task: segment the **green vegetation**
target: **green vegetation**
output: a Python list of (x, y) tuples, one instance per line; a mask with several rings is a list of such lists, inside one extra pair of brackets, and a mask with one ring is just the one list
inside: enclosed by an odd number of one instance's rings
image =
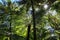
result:
[(0, 40), (60, 40), (60, 0), (26, 0), (14, 1), (14, 2), (10, 0), (5, 0), (7, 1), (4, 0), (0, 0), (3, 2), (0, 2)]

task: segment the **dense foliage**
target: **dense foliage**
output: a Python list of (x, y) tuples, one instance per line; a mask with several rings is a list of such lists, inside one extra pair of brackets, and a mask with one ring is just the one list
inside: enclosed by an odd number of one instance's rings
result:
[[(25, 40), (29, 38), (29, 40), (34, 40), (34, 38), (35, 38), (33, 34), (35, 34), (36, 38), (36, 40), (60, 40), (60, 0), (20, 0), (16, 1), (16, 0), (15, 1), (9, 0), (1, 0), (0, 5), (0, 40)], [(34, 25), (36, 27), (34, 30)], [(34, 32), (35, 29), (36, 35)], [(33, 14), (34, 12), (34, 16)]]

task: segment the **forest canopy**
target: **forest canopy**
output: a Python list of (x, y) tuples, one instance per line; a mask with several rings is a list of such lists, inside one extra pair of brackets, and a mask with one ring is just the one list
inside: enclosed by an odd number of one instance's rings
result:
[(0, 0), (0, 40), (60, 40), (60, 0)]

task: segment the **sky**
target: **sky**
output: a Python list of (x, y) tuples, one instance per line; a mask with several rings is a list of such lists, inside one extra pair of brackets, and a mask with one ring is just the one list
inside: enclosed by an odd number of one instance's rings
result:
[(3, 1), (0, 0), (0, 1), (1, 2)]
[[(12, 3), (18, 1), (23, 1), (21, 0), (11, 0)], [(4, 6), (4, 3), (1, 1), (3, 0), (0, 0), (0, 4), (1, 2)], [(2, 1), (6, 1), (6, 2), (8, 1), (4, 0)], [(6, 3), (5, 2), (5, 4), (6, 4)]]
[[(11, 0), (11, 2), (19, 1), (23, 1), (21, 0)], [(1, 0), (0, 0), (1, 3), (3, 1)]]

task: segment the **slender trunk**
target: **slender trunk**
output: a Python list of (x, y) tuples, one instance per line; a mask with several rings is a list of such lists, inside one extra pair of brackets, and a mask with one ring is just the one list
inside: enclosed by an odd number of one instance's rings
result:
[(33, 0), (31, 0), (32, 11), (33, 23), (33, 30), (34, 36), (34, 40), (38, 40), (36, 38), (36, 27), (35, 18), (34, 9), (34, 5)]
[[(10, 23), (10, 30), (9, 28), (10, 31), (9, 32), (11, 33), (11, 22)], [(11, 38), (11, 34), (10, 35), (10, 40), (13, 40)]]
[(27, 28), (28, 31), (27, 36), (27, 40), (29, 40), (30, 32), (30, 30), (31, 24), (28, 24), (28, 30)]

